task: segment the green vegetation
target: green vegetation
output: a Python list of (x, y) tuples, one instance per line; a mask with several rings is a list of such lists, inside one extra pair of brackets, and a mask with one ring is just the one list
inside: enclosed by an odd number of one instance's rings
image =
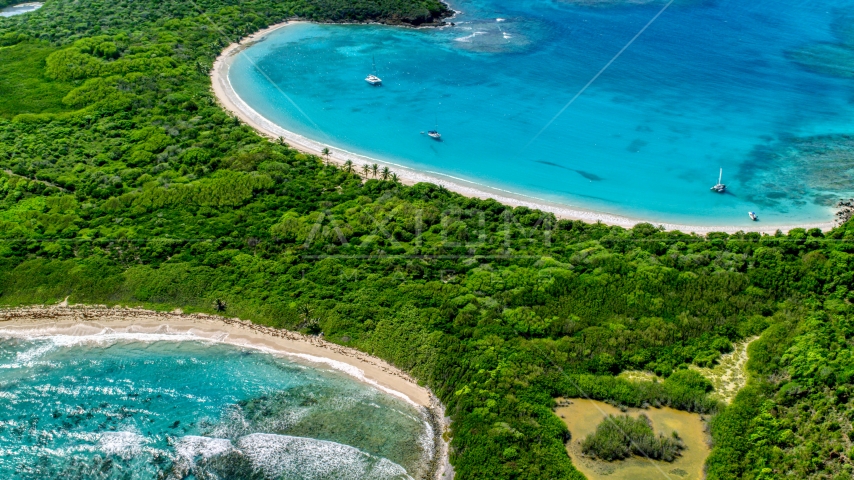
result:
[(737, 396), (733, 404), (713, 421), (713, 432), (718, 443), (709, 461), (709, 478), (721, 479), (738, 477), (773, 478), (777, 477), (847, 479), (854, 475), (851, 460), (854, 456), (854, 430), (852, 424), (854, 409), (852, 378), (854, 371), (851, 344), (854, 333), (854, 316), (847, 301), (840, 299), (838, 294), (826, 297), (823, 304), (812, 301), (803, 319), (792, 319), (774, 325), (758, 340), (750, 346), (748, 366), (753, 381)]
[[(214, 59), (226, 45), (258, 29), (293, 16), (335, 21), (342, 10), (304, 0), (115, 2), (55, 0), (30, 15), (0, 19), (0, 41), (20, 68), (8, 67), (32, 93), (3, 95), (0, 106), (0, 304), (15, 305), (57, 301), (115, 303), (226, 314), (277, 327), (298, 329), (378, 355), (413, 374), (441, 398), (453, 420), (452, 461), (460, 478), (581, 479), (565, 453), (566, 428), (552, 411), (554, 397), (587, 396), (628, 406), (660, 405), (713, 414), (714, 449), (709, 462), (709, 478), (850, 478), (852, 453), (851, 357), (854, 226), (846, 225), (829, 232), (795, 229), (787, 235), (713, 234), (704, 237), (663, 231), (645, 223), (630, 229), (556, 219), (549, 214), (461, 196), (430, 184), (402, 187), (376, 168), (342, 169), (263, 138), (216, 106), (207, 76)], [(750, 346), (750, 383), (726, 409), (709, 396), (711, 385), (687, 365), (711, 366), (738, 341), (757, 334), (762, 337)], [(656, 372), (661, 381), (631, 381), (615, 376), (628, 368)], [(399, 1), (399, 19), (420, 3)], [(12, 78), (3, 65), (0, 86)]]
[(649, 418), (645, 415), (641, 414), (637, 419), (627, 415), (614, 416), (610, 415), (598, 425), (596, 431), (583, 440), (581, 447), (584, 454), (608, 461), (620, 460), (628, 458), (633, 455), (670, 462), (674, 461), (685, 447), (674, 430), (669, 438), (660, 434), (656, 436)]
[(62, 112), (69, 109), (62, 100), (74, 87), (72, 83), (50, 80), (45, 73), (45, 60), (56, 48), (40, 42), (23, 42), (15, 45), (0, 46), (0, 116), (9, 118), (22, 113)]
[(420, 25), (440, 22), (442, 18), (449, 17), (453, 13), (445, 4), (438, 0), (306, 0), (314, 8), (308, 17), (313, 19), (338, 22), (369, 21), (390, 24), (401, 24)]

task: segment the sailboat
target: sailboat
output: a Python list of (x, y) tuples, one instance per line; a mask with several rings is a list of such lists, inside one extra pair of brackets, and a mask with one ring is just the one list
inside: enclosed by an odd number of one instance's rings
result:
[(726, 185), (721, 183), (722, 177), (722, 167), (719, 174), (719, 179), (717, 184), (712, 187), (711, 186), (711, 191), (718, 193), (724, 193), (726, 190)]
[(428, 136), (436, 140), (441, 140), (441, 135), (438, 131), (438, 115), (436, 115), (436, 126), (434, 129), (427, 132)]
[(374, 57), (372, 57), (372, 73), (365, 78), (365, 81), (374, 86), (378, 86), (382, 85), (382, 81), (376, 74), (376, 69)]

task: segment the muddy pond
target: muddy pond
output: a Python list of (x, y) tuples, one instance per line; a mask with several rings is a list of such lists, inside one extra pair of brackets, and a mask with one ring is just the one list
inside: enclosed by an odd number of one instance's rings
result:
[[(570, 405), (556, 408), (556, 413), (566, 424), (571, 434), (571, 439), (567, 446), (568, 453), (576, 467), (590, 480), (660, 480), (664, 479), (681, 480), (703, 480), (703, 465), (710, 451), (708, 442), (710, 438), (706, 430), (706, 423), (701, 415), (667, 408), (631, 409), (623, 412), (618, 408), (603, 402), (581, 399), (569, 399)], [(651, 420), (654, 431), (668, 436), (675, 430), (686, 445), (681, 457), (672, 462), (657, 461), (639, 457), (632, 457), (625, 460), (609, 462), (594, 459), (582, 454), (581, 443), (609, 415), (629, 415), (637, 418), (642, 412)]]

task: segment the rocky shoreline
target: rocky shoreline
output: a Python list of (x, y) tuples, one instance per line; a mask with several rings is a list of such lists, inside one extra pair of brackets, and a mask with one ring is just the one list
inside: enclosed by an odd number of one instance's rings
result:
[(845, 223), (853, 217), (854, 217), (854, 198), (850, 199), (842, 199), (837, 203), (836, 207), (837, 211), (835, 215), (836, 215), (836, 222), (841, 225)]

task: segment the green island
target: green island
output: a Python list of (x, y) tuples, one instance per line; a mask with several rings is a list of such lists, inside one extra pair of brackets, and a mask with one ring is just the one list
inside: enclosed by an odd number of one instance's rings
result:
[[(848, 222), (828, 232), (798, 229), (770, 236), (752, 233), (693, 235), (642, 224), (630, 229), (558, 219), (547, 213), (457, 195), (431, 183), (405, 186), (353, 168), (335, 166), (262, 137), (217, 106), (207, 76), (216, 57), (228, 45), (264, 27), (295, 17), (318, 21), (382, 21), (413, 24), (433, 23), (448, 13), (436, 0), (83, 1), (51, 0), (32, 14), (0, 19), (0, 302), (9, 306), (60, 302), (140, 305), (159, 310), (220, 313), (265, 325), (325, 335), (325, 339), (379, 356), (411, 374), (441, 398), (451, 419), (451, 461), (459, 479), (583, 479), (565, 452), (570, 433), (554, 411), (556, 397), (586, 397), (629, 407), (666, 406), (709, 415), (713, 447), (706, 466), (707, 479), (851, 478), (854, 453), (854, 359), (850, 350), (854, 336), (854, 227)], [(710, 367), (738, 341), (759, 335), (748, 349), (748, 382), (729, 405), (712, 398), (710, 383), (688, 365)], [(627, 369), (654, 372), (655, 380), (630, 380), (616, 376)]]

